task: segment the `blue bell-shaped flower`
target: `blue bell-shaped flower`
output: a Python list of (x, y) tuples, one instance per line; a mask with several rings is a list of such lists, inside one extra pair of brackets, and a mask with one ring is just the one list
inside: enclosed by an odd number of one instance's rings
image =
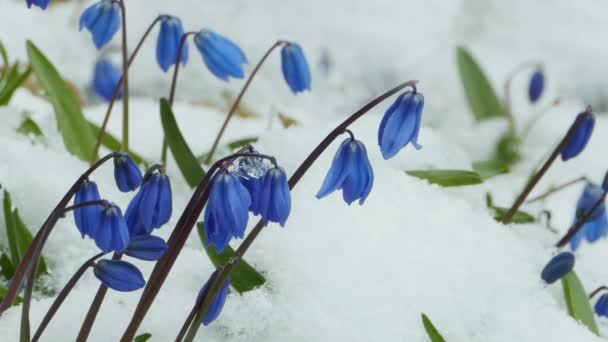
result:
[(261, 186), (259, 192), (256, 209), (266, 224), (268, 221), (278, 223), (283, 227), (290, 213), (291, 207), (291, 196), (289, 187), (284, 169), (280, 167), (274, 167), (266, 172), (260, 181)]
[(236, 44), (224, 37), (210, 30), (203, 29), (195, 36), (194, 41), (203, 58), (204, 61), (210, 71), (218, 78), (227, 81), (230, 77), (237, 78), (244, 78), (243, 65), (247, 63), (247, 59), (244, 53)]
[(102, 259), (97, 262), (94, 268), (94, 275), (106, 286), (114, 290), (124, 292), (128, 292), (137, 290), (145, 286), (145, 281), (141, 272), (136, 266), (128, 262), (120, 260), (112, 260)]
[(143, 179), (142, 173), (137, 165), (129, 155), (125, 153), (122, 153), (121, 156), (114, 158), (114, 175), (117, 186), (121, 192), (128, 192), (132, 191), (136, 189), (140, 186)]
[(336, 190), (342, 189), (344, 201), (350, 205), (354, 201), (359, 199), (359, 204), (362, 205), (371, 191), (374, 180), (374, 176), (372, 168), (368, 158), (366, 149), (363, 143), (357, 140), (348, 137), (341, 145), (336, 153), (331, 166), (319, 191), (316, 197), (320, 199), (328, 195)]
[(608, 317), (608, 294), (603, 294), (597, 301), (594, 307), (594, 309), (595, 313), (599, 316)]
[(131, 238), (129, 244), (123, 254), (142, 260), (153, 261), (159, 260), (164, 254), (167, 249), (167, 246), (165, 242), (162, 238), (152, 235), (139, 235)]
[(107, 253), (111, 251), (122, 253), (129, 243), (129, 230), (121, 211), (120, 208), (112, 204), (102, 209), (100, 219), (98, 224), (89, 234), (95, 241), (96, 245), (100, 248), (102, 252)]
[[(208, 325), (218, 318), (224, 306), (228, 296), (229, 292), (229, 288), (232, 280), (228, 277), (220, 290), (216, 295), (211, 304), (204, 318), (203, 319), (202, 324), (206, 326)], [(201, 296), (205, 295), (210, 281), (208, 280), (199, 292), (197, 300), (201, 300)], [(209, 279), (216, 279), (213, 276)]]
[[(161, 19), (161, 26), (157, 41), (156, 52), (156, 58), (159, 65), (164, 72), (167, 72), (171, 66), (176, 64), (178, 56), (178, 52), (181, 39), (184, 34), (184, 31), (182, 23), (180, 19), (174, 16), (164, 15)], [(183, 47), (181, 55), (181, 62), (185, 65), (188, 59), (189, 51), (187, 41)]]
[(569, 252), (562, 252), (552, 258), (544, 268), (541, 273), (541, 277), (546, 283), (551, 284), (560, 279), (572, 270), (574, 266), (575, 260), (574, 255)]
[(587, 144), (592, 134), (595, 123), (595, 116), (592, 112), (590, 107), (588, 107), (585, 112), (580, 112), (569, 130), (573, 130), (577, 122), (581, 121), (576, 130), (575, 129), (561, 151), (561, 157), (564, 162), (580, 154)]
[(423, 95), (415, 91), (408, 91), (398, 97), (385, 113), (380, 124), (378, 136), (378, 142), (384, 159), (389, 159), (396, 155), (403, 147), (410, 143), (419, 151), (422, 147), (418, 142), (418, 136), (420, 128), (422, 111), (424, 106), (424, 100)]
[(296, 93), (311, 89), (311, 75), (308, 63), (299, 44), (295, 43), (287, 43), (282, 49), (281, 53), (282, 63), (282, 70), (285, 80), (294, 94)]
[(125, 218), (129, 227), (130, 235), (133, 236), (151, 233), (153, 229), (159, 228), (168, 222), (172, 213), (172, 192), (169, 177), (163, 173), (156, 173), (151, 175), (144, 181), (135, 197), (131, 201), (126, 211)]
[(256, 215), (260, 215), (259, 207), (261, 190), (263, 183), (263, 178), (261, 177), (257, 178), (253, 177), (239, 177), (240, 181), (245, 187), (250, 195), (250, 203), (249, 210), (252, 214)]
[(120, 7), (116, 1), (110, 0), (101, 0), (84, 10), (80, 18), (80, 31), (84, 26), (91, 32), (94, 43), (97, 49), (100, 49), (110, 41), (121, 26)]
[(204, 218), (205, 231), (208, 243), (214, 245), (219, 252), (223, 251), (233, 237), (243, 238), (248, 221), (248, 211), (251, 201), (249, 193), (236, 176), (225, 170), (220, 170), (213, 178), (213, 182), (206, 208)]
[[(74, 209), (74, 219), (77, 227), (83, 238), (94, 230), (98, 224), (101, 217), (101, 206), (95, 205)], [(97, 201), (101, 200), (98, 188), (95, 182), (86, 180), (82, 184), (74, 196), (74, 205), (78, 205), (86, 202)]]
[[(105, 59), (101, 59), (96, 63), (93, 81), (93, 89), (96, 95), (97, 95), (109, 103), (111, 101), (115, 89), (121, 79), (122, 75), (121, 71), (109, 61)], [(122, 86), (116, 98), (117, 99), (122, 99)]]
[(537, 102), (541, 96), (543, 91), (545, 82), (544, 75), (542, 69), (537, 69), (531, 76), (528, 90), (528, 94), (530, 102), (533, 103)]
[(33, 5), (37, 6), (44, 10), (45, 9), (47, 8), (51, 0), (26, 0), (27, 7), (29, 8)]
[[(592, 213), (589, 219), (570, 241), (571, 250), (576, 250), (579, 246), (583, 238), (590, 242), (594, 242), (608, 235), (608, 220), (605, 203), (602, 202)], [(603, 196), (604, 190), (602, 187), (591, 183), (588, 183), (585, 187), (580, 197), (577, 202), (574, 224), (590, 211), (596, 203)]]

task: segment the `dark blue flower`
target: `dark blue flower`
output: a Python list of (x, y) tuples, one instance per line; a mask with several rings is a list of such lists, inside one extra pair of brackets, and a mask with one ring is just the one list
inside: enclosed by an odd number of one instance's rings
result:
[(311, 75), (308, 63), (299, 44), (295, 43), (288, 43), (283, 47), (281, 52), (282, 64), (282, 70), (284, 78), (294, 94), (302, 91), (311, 89)]
[(139, 259), (149, 261), (155, 261), (160, 259), (164, 254), (167, 249), (167, 246), (165, 242), (162, 238), (152, 235), (139, 235), (131, 238), (129, 244), (123, 254)]
[[(574, 130), (563, 148), (561, 151), (561, 157), (563, 161), (565, 161), (574, 157), (581, 153), (586, 146), (592, 134), (595, 122), (595, 117), (589, 106), (586, 111), (578, 114), (578, 115), (571, 127), (569, 132)], [(574, 128), (580, 120), (580, 123), (575, 131)]]
[(552, 258), (544, 268), (541, 273), (541, 277), (546, 283), (551, 284), (560, 279), (572, 270), (574, 266), (575, 260), (574, 255), (569, 252), (562, 252)]
[[(180, 42), (184, 32), (183, 26), (181, 20), (176, 17), (166, 15), (161, 17), (161, 27), (157, 41), (156, 52), (156, 58), (159, 65), (164, 72), (168, 71), (171, 66), (176, 64)], [(182, 50), (181, 57), (181, 62), (185, 65), (188, 59), (188, 44), (185, 43)]]
[(134, 291), (144, 287), (145, 281), (141, 272), (136, 266), (128, 262), (120, 260), (112, 260), (102, 259), (97, 262), (94, 268), (94, 275), (107, 287), (117, 291), (126, 292)]
[(230, 77), (237, 78), (244, 78), (243, 65), (247, 63), (247, 59), (244, 53), (236, 44), (224, 37), (210, 30), (203, 29), (195, 36), (194, 41), (202, 56), (205, 63), (210, 71), (217, 77), (225, 81)]
[(265, 222), (274, 222), (279, 223), (283, 227), (290, 213), (291, 207), (291, 199), (290, 190), (284, 169), (279, 167), (275, 167), (266, 172), (266, 174), (261, 178), (260, 187), (257, 203), (257, 211)]
[(373, 170), (367, 156), (367, 152), (363, 143), (357, 140), (347, 138), (340, 146), (333, 160), (331, 167), (326, 176), (321, 188), (316, 196), (319, 199), (324, 197), (336, 190), (342, 189), (344, 201), (350, 205), (354, 201), (359, 199), (359, 204), (362, 205), (372, 189), (374, 178)]
[(214, 245), (219, 252), (223, 251), (233, 237), (243, 238), (248, 221), (248, 209), (251, 202), (250, 196), (247, 190), (241, 183), (237, 177), (225, 170), (221, 170), (214, 176), (212, 186), (205, 212), (204, 219), (205, 231), (208, 243)]
[(125, 218), (129, 227), (130, 235), (133, 236), (151, 233), (153, 229), (159, 228), (168, 222), (172, 213), (172, 192), (169, 177), (163, 173), (155, 173), (148, 177), (143, 183), (135, 197), (131, 201), (126, 211)]
[(97, 246), (105, 253), (112, 251), (119, 253), (122, 253), (129, 243), (129, 230), (121, 211), (120, 208), (112, 204), (102, 209), (99, 222), (94, 229), (90, 232), (90, 236), (94, 239)]
[(94, 43), (97, 49), (100, 49), (110, 41), (114, 35), (119, 29), (121, 25), (120, 10), (120, 6), (116, 1), (110, 0), (102, 0), (86, 8), (80, 18), (80, 31), (84, 26), (91, 32)]
[(388, 159), (396, 155), (405, 146), (410, 143), (418, 150), (423, 147), (418, 143), (418, 136), (420, 128), (422, 111), (424, 106), (424, 99), (421, 93), (408, 91), (398, 97), (385, 113), (380, 124), (378, 136), (378, 141), (384, 159)]
[(608, 191), (608, 172), (606, 172), (606, 173), (603, 180), (602, 184), (602, 188), (604, 191)]
[(263, 183), (263, 178), (261, 177), (257, 178), (253, 177), (239, 177), (240, 181), (245, 187), (250, 195), (250, 203), (249, 210), (252, 214), (256, 215), (260, 214), (259, 210), (259, 206), (261, 190)]
[(27, 7), (29, 8), (33, 5), (37, 6), (44, 10), (45, 9), (46, 9), (49, 4), (51, 0), (26, 0)]
[(138, 188), (141, 184), (143, 177), (141, 172), (137, 165), (128, 154), (122, 152), (122, 155), (118, 157), (114, 158), (114, 175), (117, 186), (121, 192), (127, 192), (132, 191)]
[[(92, 206), (87, 206), (80, 208), (74, 209), (74, 217), (76, 225), (82, 236), (89, 235), (96, 227), (100, 219), (102, 210), (100, 206), (96, 205)], [(98, 188), (95, 182), (89, 181), (88, 180), (83, 182), (74, 197), (74, 206), (82, 203), (101, 200)]]
[(608, 294), (603, 294), (597, 301), (594, 307), (595, 313), (599, 316), (608, 317)]
[[(216, 295), (211, 304), (202, 322), (206, 326), (208, 325), (218, 318), (224, 306), (229, 292), (229, 288), (232, 280), (228, 277), (220, 290)], [(209, 285), (210, 281), (208, 280), (199, 292), (198, 299), (200, 301), (202, 296), (207, 294), (206, 292)], [(216, 278), (212, 276), (209, 280), (213, 280)]]
[(535, 103), (541, 96), (544, 88), (544, 84), (545, 80), (543, 70), (539, 69), (532, 74), (529, 85), (528, 93), (530, 102)]
[[(608, 233), (608, 219), (605, 204), (602, 202), (592, 213), (589, 219), (570, 241), (570, 245), (573, 250), (576, 250), (579, 246), (583, 238), (590, 242), (594, 242), (601, 238), (605, 237)], [(586, 185), (586, 186), (577, 202), (576, 213), (574, 221), (574, 224), (590, 211), (596, 203), (596, 202), (600, 200), (604, 192), (603, 187), (590, 183)]]
[[(102, 98), (106, 101), (111, 102), (113, 94), (116, 87), (120, 82), (122, 75), (120, 70), (109, 61), (104, 59), (101, 59), (96, 63), (93, 81), (93, 89), (96, 95)], [(122, 86), (117, 96), (117, 99), (122, 98)]]

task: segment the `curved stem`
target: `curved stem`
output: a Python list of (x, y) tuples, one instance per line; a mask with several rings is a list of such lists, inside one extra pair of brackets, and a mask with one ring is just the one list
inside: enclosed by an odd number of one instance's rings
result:
[(274, 50), (282, 45), (287, 44), (287, 42), (283, 40), (278, 40), (269, 48), (255, 67), (243, 86), (240, 92), (235, 100), (226, 117), (214, 141), (210, 151), (205, 161), (205, 164), (209, 164), (211, 161), (218, 146), (220, 140), (230, 120), (233, 116), (237, 109), (240, 103), (242, 98), (249, 87), (253, 79), (262, 65), (267, 59)]
[(39, 340), (42, 334), (62, 304), (76, 284), (87, 269), (93, 265), (97, 259), (104, 255), (104, 253), (99, 253), (86, 261), (75, 273), (66, 284), (58, 295), (45, 315), (43, 319), (35, 333), (32, 339), (32, 342), (35, 342)]
[(520, 140), (523, 142), (528, 138), (529, 134), (536, 123), (552, 109), (558, 107), (561, 102), (559, 98), (555, 98), (553, 102), (538, 112), (527, 122), (522, 131)]
[(566, 245), (582, 228), (590, 219), (593, 215), (594, 211), (603, 203), (606, 197), (607, 192), (603, 192), (603, 193), (599, 200), (593, 205), (591, 209), (584, 214), (584, 215), (571, 226), (567, 232), (555, 245), (556, 247), (560, 248)]
[(124, 151), (127, 151), (129, 147), (129, 94), (128, 71), (129, 63), (127, 41), (127, 28), (126, 11), (125, 0), (117, 0), (121, 8), (122, 26), (121, 33), (122, 31), (122, 49), (123, 87), (123, 115), (122, 138), (122, 146)]
[(604, 290), (608, 290), (608, 286), (601, 286), (599, 287), (589, 294), (589, 299), (592, 299), (595, 295)]
[[(541, 61), (528, 61), (519, 65), (511, 71), (508, 75), (504, 85), (505, 101), (505, 105), (506, 109), (510, 114), (511, 100), (511, 96), (510, 92), (512, 80), (522, 71), (528, 68), (535, 67), (539, 68), (543, 66)], [(512, 117), (510, 121), (513, 121)], [(508, 115), (511, 117), (513, 115)]]
[(583, 181), (588, 183), (589, 179), (584, 176), (582, 176), (575, 179), (560, 185), (556, 187), (553, 187), (545, 192), (541, 194), (526, 201), (526, 203), (532, 203), (546, 198), (553, 194), (562, 190), (570, 186), (578, 183)]

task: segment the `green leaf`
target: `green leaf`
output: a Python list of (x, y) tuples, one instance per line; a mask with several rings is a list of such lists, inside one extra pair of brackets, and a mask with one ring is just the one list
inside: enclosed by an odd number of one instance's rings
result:
[[(101, 144), (112, 151), (118, 151), (122, 150), (122, 143), (115, 137), (106, 131), (102, 140)], [(131, 150), (127, 151), (134, 161), (138, 164), (150, 165), (143, 157)], [(95, 137), (99, 136), (100, 127), (93, 123), (89, 121), (87, 121)]]
[(570, 316), (587, 326), (591, 331), (599, 336), (599, 332), (595, 320), (592, 308), (585, 290), (576, 274), (572, 271), (561, 279), (565, 299)]
[(185, 140), (178, 126), (170, 106), (166, 99), (161, 99), (160, 106), (161, 121), (164, 131), (165, 139), (178, 166), (187, 183), (192, 187), (196, 187), (205, 175), (205, 172), (198, 162)]
[(15, 267), (7, 254), (3, 252), (0, 256), (0, 269), (1, 267), (0, 274), (2, 274), (3, 275), (5, 279), (9, 280), (10, 279), (14, 276), (15, 271)]
[(145, 342), (149, 340), (152, 336), (153, 335), (149, 333), (145, 333), (140, 335), (139, 335), (135, 337), (134, 342)]
[(513, 132), (509, 129), (499, 140), (495, 148), (495, 152), (494, 159), (502, 162), (508, 165), (513, 165), (521, 159), (521, 155), (519, 151), (521, 142), (518, 136)]
[[(244, 260), (241, 260), (231, 275), (231, 285), (240, 293), (246, 292), (254, 289), (264, 284), (266, 279)], [(216, 268), (225, 265), (234, 254), (234, 250), (229, 246), (224, 249), (222, 253), (218, 253), (214, 246), (211, 245), (207, 246), (206, 235), (204, 231), (204, 224), (200, 221), (197, 226), (198, 234), (207, 254)]]
[[(494, 219), (499, 222), (502, 222), (504, 215), (508, 212), (509, 208), (499, 207), (494, 206), (493, 201), (492, 195), (490, 193), (486, 193), (486, 206), (490, 209), (494, 211)], [(532, 215), (526, 212), (522, 211), (518, 211), (512, 216), (511, 223), (521, 224), (532, 223), (536, 221), (536, 218)]]
[(35, 121), (28, 117), (24, 119), (24, 120), (21, 124), (17, 129), (17, 132), (27, 136), (33, 135), (38, 137), (43, 136), (43, 132), (41, 130), (39, 126)]
[(449, 187), (473, 185), (482, 183), (483, 181), (479, 174), (473, 171), (459, 170), (411, 170), (405, 172), (408, 174), (415, 177), (427, 180), (430, 184), (437, 184), (444, 187)]
[(477, 121), (481, 121), (496, 117), (506, 117), (508, 116), (503, 109), (500, 103), (499, 99), (481, 68), (467, 49), (458, 46), (457, 51), (457, 61), (460, 75), (463, 86), (468, 102), (469, 106)]
[(22, 85), (27, 79), (31, 73), (31, 68), (29, 67), (23, 72), (19, 71), (19, 64), (15, 63), (10, 69), (0, 90), (0, 106), (8, 104), (12, 96), (18, 87)]
[[(13, 213), (13, 217), (15, 222), (18, 233), (18, 241), (22, 246), (24, 255), (31, 243), (33, 239), (32, 233), (25, 224), (21, 218), (19, 214), (18, 209), (14, 209)], [(43, 274), (47, 274), (47, 267), (45, 261), (41, 256), (39, 264), (38, 272), (37, 277)]]
[(83, 160), (89, 161), (94, 151), (95, 141), (95, 137), (83, 115), (80, 105), (76, 97), (66, 84), (58, 72), (52, 64), (32, 42), (28, 40), (27, 45), (27, 49), (33, 71), (46, 91), (55, 111), (58, 127), (63, 139), (65, 145), (68, 151)]
[(511, 171), (509, 165), (499, 160), (495, 160), (478, 161), (473, 163), (473, 168), (479, 175), (483, 180), (502, 174), (506, 174)]
[[(6, 295), (8, 291), (7, 288), (1, 285), (0, 286), (0, 298), (4, 298)], [(14, 299), (13, 306), (16, 306), (22, 303), (23, 301), (22, 297), (18, 296)]]
[(423, 324), (426, 331), (431, 341), (432, 342), (445, 342), (445, 340), (443, 337), (436, 328), (428, 317), (423, 312), (421, 315)]

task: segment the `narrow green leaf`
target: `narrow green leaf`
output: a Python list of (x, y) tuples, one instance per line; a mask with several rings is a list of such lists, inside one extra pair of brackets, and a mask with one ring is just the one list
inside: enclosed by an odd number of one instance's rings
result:
[(423, 324), (426, 331), (431, 341), (432, 342), (445, 342), (445, 340), (433, 324), (426, 314), (422, 313), (421, 315)]
[[(231, 276), (231, 285), (240, 293), (246, 292), (254, 289), (264, 284), (266, 279), (243, 259), (236, 267)], [(207, 254), (211, 260), (215, 267), (223, 266), (227, 263), (234, 253), (234, 250), (229, 246), (226, 247), (222, 253), (218, 253), (214, 246), (207, 246), (206, 236), (204, 230), (204, 225), (201, 221), (197, 226), (198, 234)]]
[(467, 98), (469, 106), (477, 121), (481, 121), (496, 117), (506, 117), (507, 115), (501, 106), (499, 99), (487, 78), (481, 68), (467, 49), (458, 46), (457, 51), (457, 61), (459, 71), (465, 94)]
[(482, 183), (483, 181), (479, 174), (473, 171), (459, 170), (410, 170), (405, 172), (412, 176), (426, 180), (430, 183), (439, 185), (445, 187), (449, 187), (473, 185)]
[(515, 133), (511, 131), (507, 131), (499, 140), (495, 148), (495, 152), (494, 159), (501, 161), (509, 165), (513, 165), (521, 159), (521, 155), (519, 151), (521, 142), (519, 137)]
[(20, 86), (25, 82), (31, 73), (31, 67), (29, 67), (23, 72), (19, 71), (19, 66), (16, 62), (10, 70), (9, 70), (1, 89), (0, 90), (0, 106), (8, 104), (12, 96), (16, 90)]
[[(22, 257), (27, 251), (33, 239), (32, 233), (24, 223), (19, 214), (18, 209), (14, 209), (13, 216), (18, 234), (17, 235), (17, 240), (20, 245), (20, 253), (22, 253)], [(37, 277), (43, 274), (47, 274), (47, 267), (43, 256), (40, 259)]]
[(43, 136), (43, 133), (40, 128), (38, 124), (32, 119), (28, 117), (24, 119), (24, 120), (21, 124), (17, 129), (17, 132), (27, 136), (33, 135), (38, 137)]
[(2, 58), (3, 64), (1, 69), (0, 70), (0, 84), (2, 84), (7, 74), (9, 67), (9, 61), (7, 52), (5, 47), (3, 43), (1, 41), (0, 44), (0, 57)]
[(161, 122), (163, 127), (165, 138), (173, 156), (183, 176), (191, 187), (196, 187), (205, 175), (205, 172), (198, 162), (195, 156), (189, 147), (178, 126), (170, 106), (166, 99), (161, 99), (160, 106)]
[(569, 314), (576, 320), (587, 326), (591, 331), (597, 335), (600, 335), (596, 324), (592, 308), (585, 290), (576, 274), (572, 271), (561, 279), (564, 293), (564, 297), (566, 302)]
[(0, 273), (7, 280), (12, 278), (15, 272), (15, 267), (10, 259), (10, 258), (6, 253), (2, 252), (0, 256)]
[[(115, 137), (106, 131), (102, 140), (101, 144), (112, 151), (122, 151), (122, 143)], [(149, 163), (140, 155), (136, 153), (131, 150), (127, 150), (129, 154), (136, 163), (139, 164), (149, 165)], [(94, 136), (97, 137), (100, 131), (100, 127), (93, 123), (89, 121), (87, 121), (92, 131)]]
[(479, 175), (483, 180), (502, 174), (506, 174), (511, 171), (509, 165), (499, 160), (495, 160), (478, 161), (473, 163), (473, 168)]
[(83, 115), (79, 102), (53, 65), (31, 41), (27, 41), (27, 49), (33, 71), (46, 91), (55, 111), (58, 127), (63, 139), (65, 145), (68, 151), (83, 160), (89, 161), (94, 151), (95, 139), (93, 133)]
[[(517, 211), (513, 216), (510, 223), (521, 224), (532, 223), (536, 221), (536, 218), (532, 215), (526, 212), (522, 211)], [(500, 207), (493, 207), (494, 213), (494, 219), (499, 222), (502, 222), (504, 215), (508, 212), (508, 208)]]
[(134, 342), (145, 342), (149, 340), (152, 336), (153, 335), (149, 333), (145, 333), (140, 335), (139, 335), (135, 337)]
[[(4, 298), (6, 295), (8, 291), (7, 288), (1, 285), (0, 286), (0, 298)], [(12, 306), (16, 306), (22, 303), (23, 302), (23, 298), (19, 296), (17, 296), (14, 301)]]

